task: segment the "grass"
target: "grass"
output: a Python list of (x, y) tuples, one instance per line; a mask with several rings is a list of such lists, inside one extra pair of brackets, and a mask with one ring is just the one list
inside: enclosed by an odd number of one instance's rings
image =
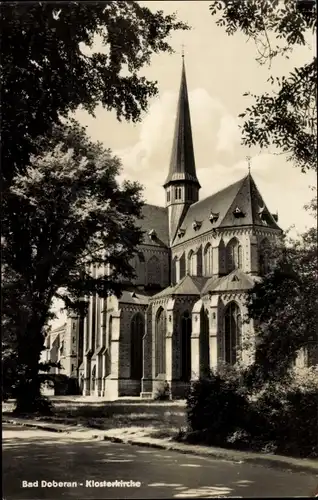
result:
[[(185, 406), (180, 402), (164, 402), (124, 401), (104, 402), (106, 401), (96, 401), (88, 402), (84, 400), (61, 397), (62, 398), (51, 398), (54, 405), (54, 413), (50, 416), (46, 417), (31, 415), (25, 417), (52, 423), (63, 424), (75, 426), (81, 425), (87, 427), (105, 430), (116, 428), (133, 427), (149, 428), (149, 431), (161, 432), (167, 437), (171, 437), (171, 432), (176, 433), (180, 427), (184, 426), (185, 418)], [(14, 406), (13, 402), (3, 404), (2, 412), (4, 416), (10, 416)]]

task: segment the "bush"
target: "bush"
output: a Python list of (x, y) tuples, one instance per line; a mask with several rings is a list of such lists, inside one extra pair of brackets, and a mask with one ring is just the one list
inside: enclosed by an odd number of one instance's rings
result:
[(249, 434), (251, 447), (255, 450), (268, 451), (302, 457), (311, 457), (313, 458), (318, 456), (318, 435), (317, 431), (318, 415), (318, 391), (314, 390), (304, 392), (298, 389), (288, 388), (283, 386), (277, 387), (273, 386), (268, 388), (255, 399), (250, 400), (249, 408), (245, 424), (245, 431)]
[(158, 388), (155, 394), (154, 399), (156, 401), (166, 401), (171, 399), (171, 393), (169, 384), (166, 381), (165, 383), (162, 387)]
[(233, 371), (227, 378), (221, 373), (211, 374), (210, 377), (196, 381), (191, 386), (187, 400), (187, 416), (189, 427), (191, 431), (188, 437), (192, 442), (204, 442), (212, 445), (225, 445), (229, 436), (242, 427), (248, 407), (248, 401), (240, 385), (239, 379)]

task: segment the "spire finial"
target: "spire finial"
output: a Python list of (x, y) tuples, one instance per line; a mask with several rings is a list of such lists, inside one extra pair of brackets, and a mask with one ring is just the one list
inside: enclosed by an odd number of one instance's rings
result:
[(185, 54), (184, 53), (184, 49), (185, 45), (182, 43), (181, 47), (182, 49), (181, 53), (182, 55), (182, 59), (184, 59)]
[(246, 156), (246, 159), (248, 163), (248, 172), (250, 175), (251, 167), (251, 158), (250, 156)]

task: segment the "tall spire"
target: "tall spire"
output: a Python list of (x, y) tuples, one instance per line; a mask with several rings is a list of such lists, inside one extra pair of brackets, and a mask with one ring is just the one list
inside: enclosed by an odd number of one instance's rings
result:
[(164, 186), (173, 181), (190, 181), (200, 187), (196, 174), (192, 134), (191, 122), (187, 87), (184, 56), (184, 52), (182, 49), (182, 69), (181, 80), (178, 103), (177, 113), (170, 165), (168, 176), (165, 182)]

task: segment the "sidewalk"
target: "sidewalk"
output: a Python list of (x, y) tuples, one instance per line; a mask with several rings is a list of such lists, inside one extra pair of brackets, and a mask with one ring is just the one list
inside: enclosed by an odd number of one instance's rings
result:
[(154, 432), (154, 428), (135, 427), (119, 428), (108, 430), (91, 429), (80, 425), (74, 426), (59, 424), (52, 424), (45, 422), (23, 419), (7, 417), (3, 417), (2, 422), (5, 423), (30, 427), (54, 432), (78, 434), (83, 439), (94, 439), (111, 441), (116, 443), (120, 443), (157, 448), (176, 451), (181, 453), (185, 453), (209, 457), (222, 460), (240, 463), (251, 463), (251, 464), (290, 470), (300, 472), (305, 472), (318, 475), (318, 460), (302, 459), (276, 455), (266, 455), (258, 453), (237, 451), (220, 448), (197, 445), (191, 445), (175, 442), (170, 438), (163, 438), (161, 439), (150, 437), (148, 432)]

